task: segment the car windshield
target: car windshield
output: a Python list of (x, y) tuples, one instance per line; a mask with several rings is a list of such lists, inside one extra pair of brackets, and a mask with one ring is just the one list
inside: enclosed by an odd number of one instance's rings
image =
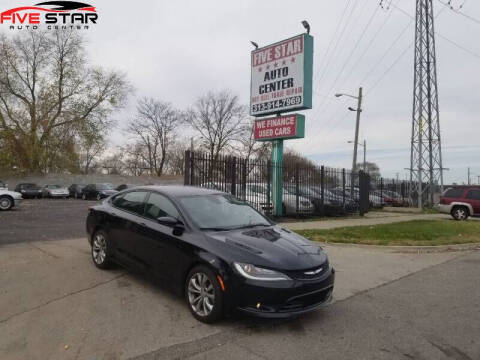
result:
[(268, 226), (272, 224), (269, 221), (249, 205), (229, 195), (217, 194), (219, 195), (212, 195), (191, 196), (179, 198), (181, 203), (196, 225), (203, 230), (213, 230), (218, 231), (252, 227), (257, 226)]
[(22, 187), (26, 189), (37, 189), (38, 187), (37, 185), (33, 184), (23, 184)]
[(99, 190), (111, 190), (113, 189), (113, 185), (108, 183), (103, 183), (105, 184), (96, 184), (96, 188)]

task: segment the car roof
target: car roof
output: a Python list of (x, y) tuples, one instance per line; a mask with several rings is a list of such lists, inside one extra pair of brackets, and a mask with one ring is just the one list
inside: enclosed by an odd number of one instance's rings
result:
[(140, 189), (149, 190), (154, 190), (165, 193), (174, 197), (202, 195), (225, 194), (225, 192), (213, 189), (203, 188), (192, 186), (170, 185), (152, 185), (148, 186), (142, 186), (136, 187), (136, 190)]

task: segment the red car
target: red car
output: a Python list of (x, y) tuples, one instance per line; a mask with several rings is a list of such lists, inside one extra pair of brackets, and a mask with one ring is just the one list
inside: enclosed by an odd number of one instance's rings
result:
[(447, 189), (440, 198), (440, 203), (435, 207), (441, 212), (451, 214), (454, 219), (459, 220), (465, 220), (470, 216), (480, 216), (480, 187), (458, 187)]

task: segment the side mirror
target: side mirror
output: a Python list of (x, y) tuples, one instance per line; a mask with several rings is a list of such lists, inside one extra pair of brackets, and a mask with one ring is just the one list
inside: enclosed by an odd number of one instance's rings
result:
[(161, 217), (157, 218), (157, 222), (161, 224), (166, 226), (173, 227), (173, 235), (178, 236), (182, 235), (185, 230), (185, 226), (182, 222), (175, 218), (170, 216), (165, 216), (167, 217)]

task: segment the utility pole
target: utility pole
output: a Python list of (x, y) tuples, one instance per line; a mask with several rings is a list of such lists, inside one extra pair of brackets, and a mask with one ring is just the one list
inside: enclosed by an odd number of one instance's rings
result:
[(366, 174), (366, 141), (364, 138), (364, 146), (363, 144), (364, 150), (364, 155), (363, 166), (363, 170)]
[(359, 88), (358, 103), (356, 113), (357, 113), (356, 120), (355, 134), (354, 145), (353, 164), (352, 165), (352, 173), (355, 173), (356, 170), (357, 160), (358, 141), (359, 133), (360, 118), (362, 110), (361, 107), (362, 106), (363, 88), (361, 87)]
[(441, 191), (443, 191), (443, 170), (438, 97), (437, 72), (433, 7), (433, 0), (416, 0), (415, 56), (414, 67), (414, 86), (411, 143), (410, 172), (410, 179), (411, 185), (410, 196), (420, 209), (424, 204), (424, 194), (427, 194), (427, 203), (433, 206), (433, 197), (436, 184), (440, 184)]
[(470, 185), (471, 185), (471, 180), (470, 171), (470, 167), (468, 167), (468, 179), (467, 184)]

